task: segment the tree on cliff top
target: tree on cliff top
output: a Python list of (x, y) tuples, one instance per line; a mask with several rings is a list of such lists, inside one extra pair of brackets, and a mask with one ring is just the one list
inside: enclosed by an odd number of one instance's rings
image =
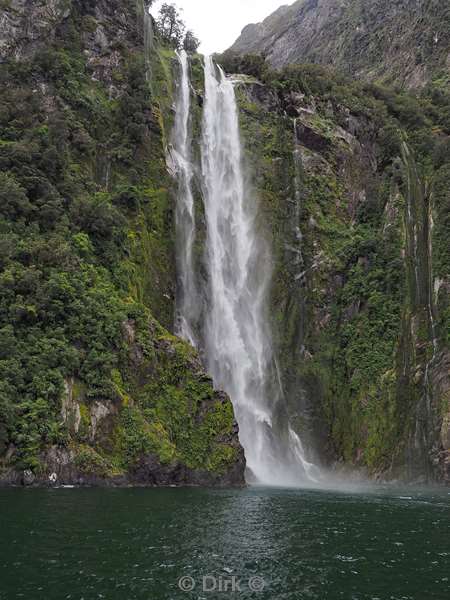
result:
[(179, 10), (175, 4), (164, 3), (160, 9), (156, 23), (158, 31), (163, 41), (168, 45), (176, 49), (184, 48), (188, 53), (195, 53), (200, 46), (200, 42), (192, 30), (186, 30), (186, 26), (182, 18)]
[(176, 5), (165, 3), (161, 7), (157, 20), (157, 29), (164, 42), (175, 48), (181, 48), (183, 41), (186, 27), (184, 22)]
[(188, 30), (186, 33), (183, 44), (184, 50), (189, 53), (196, 53), (200, 45), (200, 40), (197, 38), (192, 30)]

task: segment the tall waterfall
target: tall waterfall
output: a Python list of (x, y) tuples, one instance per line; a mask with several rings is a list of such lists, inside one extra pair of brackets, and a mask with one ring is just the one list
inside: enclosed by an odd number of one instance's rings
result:
[(253, 477), (259, 482), (273, 484), (295, 484), (313, 477), (313, 466), (306, 462), (301, 442), (289, 425), (281, 403), (282, 391), (276, 376), (268, 317), (265, 308), (271, 274), (271, 258), (269, 248), (258, 232), (256, 201), (244, 175), (237, 106), (233, 84), (209, 57), (205, 63), (205, 100), (203, 120), (202, 157), (203, 192), (207, 230), (207, 265), (209, 277), (209, 292), (205, 332), (205, 347), (207, 363), (216, 385), (226, 391), (232, 399), (240, 429), (240, 439), (245, 451), (248, 465)]
[[(205, 60), (205, 87), (201, 147), (201, 180), (206, 226), (205, 262), (208, 279), (204, 296), (200, 343), (207, 367), (217, 388), (225, 390), (232, 400), (240, 430), (240, 440), (245, 450), (250, 480), (261, 483), (275, 485), (295, 485), (316, 481), (317, 469), (305, 460), (302, 444), (296, 433), (290, 428), (283, 402), (283, 394), (274, 360), (266, 306), (271, 276), (271, 259), (269, 246), (259, 232), (256, 200), (245, 176), (234, 85), (208, 56)], [(199, 305), (193, 274), (192, 248), (195, 230), (191, 184), (192, 176), (188, 137), (189, 105), (189, 86), (186, 55), (181, 54), (182, 80), (177, 107), (173, 153), (177, 168), (179, 187), (177, 214), (178, 247), (181, 290), (179, 309), (182, 336), (195, 342), (196, 336), (191, 328), (193, 306)]]
[(193, 258), (193, 247), (195, 239), (195, 224), (194, 201), (192, 189), (192, 182), (194, 173), (191, 155), (190, 115), (191, 99), (188, 58), (186, 53), (183, 49), (178, 55), (181, 70), (171, 151), (172, 164), (177, 175), (178, 185), (176, 212), (177, 247), (177, 268), (179, 280), (177, 298), (176, 333), (193, 345), (197, 345), (194, 333), (194, 325), (198, 312), (198, 303)]

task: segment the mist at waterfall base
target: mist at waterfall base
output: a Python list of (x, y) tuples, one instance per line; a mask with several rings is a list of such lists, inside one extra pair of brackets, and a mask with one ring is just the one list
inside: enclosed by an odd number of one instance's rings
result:
[[(245, 171), (240, 135), (237, 103), (233, 83), (209, 56), (205, 58), (204, 71), (205, 87), (201, 139), (192, 139), (191, 114), (191, 88), (188, 57), (182, 50), (178, 54), (180, 73), (177, 92), (176, 113), (168, 164), (178, 183), (176, 211), (176, 238), (178, 278), (176, 312), (176, 333), (201, 350), (205, 364), (217, 388), (226, 391), (232, 400), (247, 461), (247, 479), (249, 483), (284, 487), (297, 486), (328, 486), (331, 482), (319, 468), (307, 460), (300, 437), (290, 426), (275, 358), (273, 353), (267, 306), (271, 280), (271, 257), (270, 246), (258, 230), (258, 202)], [(202, 197), (206, 235), (203, 262), (208, 279), (201, 286), (193, 254), (196, 241), (196, 219), (193, 186), (195, 180)], [(198, 165), (193, 162), (193, 144), (199, 144), (201, 157)]]

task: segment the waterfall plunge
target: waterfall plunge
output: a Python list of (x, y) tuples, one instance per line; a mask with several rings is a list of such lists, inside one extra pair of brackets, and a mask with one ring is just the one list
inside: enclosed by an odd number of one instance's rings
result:
[(181, 70), (171, 151), (172, 169), (177, 176), (178, 186), (176, 213), (177, 253), (177, 270), (179, 280), (177, 298), (176, 333), (196, 347), (196, 339), (194, 333), (194, 324), (198, 317), (198, 299), (196, 281), (193, 260), (193, 247), (195, 239), (195, 226), (194, 199), (192, 189), (192, 183), (194, 172), (191, 156), (190, 118), (191, 96), (188, 59), (185, 51), (181, 51), (178, 55)]
[[(269, 247), (258, 234), (256, 203), (244, 176), (237, 107), (233, 85), (208, 56), (205, 61), (205, 95), (201, 149), (202, 186), (206, 225), (206, 264), (208, 276), (208, 287), (203, 320), (203, 344), (207, 366), (217, 388), (224, 389), (232, 399), (240, 431), (240, 440), (245, 450), (250, 478), (259, 483), (274, 485), (300, 485), (317, 481), (318, 469), (305, 460), (303, 448), (299, 437), (290, 427), (282, 401), (282, 392), (274, 365), (270, 332), (265, 307), (271, 275), (271, 259)], [(191, 184), (192, 170), (187, 148), (188, 101), (185, 97), (185, 85), (189, 93), (186, 58), (183, 53), (180, 57), (183, 78), (178, 100), (174, 154), (179, 180), (177, 235), (179, 239), (179, 262), (182, 299), (179, 304), (180, 322), (186, 324), (192, 323), (191, 305), (198, 306), (198, 296), (194, 288), (190, 299), (189, 282), (193, 280), (192, 247), (195, 230)], [(194, 341), (193, 329), (189, 326), (180, 332), (187, 340)]]

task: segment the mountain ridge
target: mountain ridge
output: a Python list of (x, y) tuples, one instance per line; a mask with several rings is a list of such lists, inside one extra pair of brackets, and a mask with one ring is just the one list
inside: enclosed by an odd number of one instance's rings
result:
[(260, 23), (247, 25), (229, 51), (238, 54), (262, 54), (271, 66), (278, 69), (293, 63), (315, 63), (332, 66), (337, 70), (361, 79), (411, 88), (421, 88), (433, 79), (441, 78), (448, 79), (450, 75), (450, 7), (436, 0), (400, 0), (394, 4), (387, 0), (299, 0), (292, 5), (282, 6)]

